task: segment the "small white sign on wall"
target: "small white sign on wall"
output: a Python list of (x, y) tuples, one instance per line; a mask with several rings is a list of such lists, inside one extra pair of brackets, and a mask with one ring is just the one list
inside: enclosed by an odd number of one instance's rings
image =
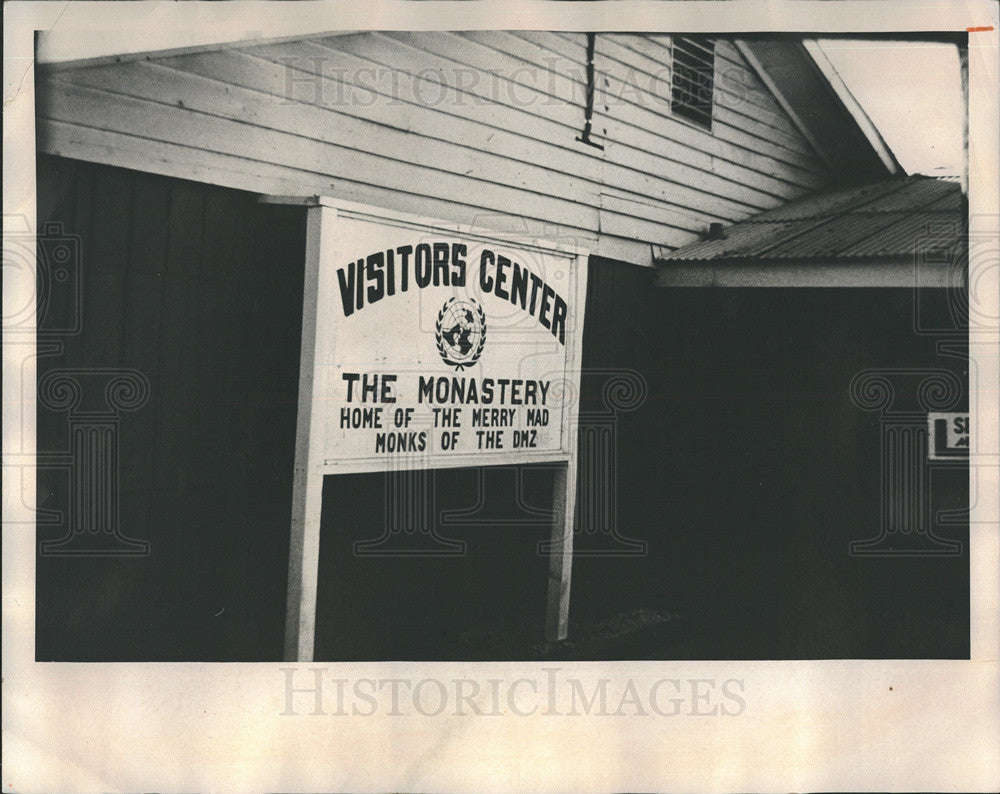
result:
[(970, 413), (930, 412), (928, 416), (928, 452), (930, 460), (961, 460), (969, 458), (971, 425), (970, 427)]

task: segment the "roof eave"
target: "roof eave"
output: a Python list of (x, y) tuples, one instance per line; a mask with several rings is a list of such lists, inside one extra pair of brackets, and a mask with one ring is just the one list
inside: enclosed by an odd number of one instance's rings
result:
[(904, 174), (904, 170), (879, 131), (843, 80), (833, 64), (815, 41), (807, 40), (802, 44), (815, 65), (824, 76), (846, 109), (851, 115), (864, 135), (891, 175)]
[(842, 183), (862, 183), (904, 173), (899, 163), (880, 134), (829, 63), (825, 65), (819, 63), (802, 41), (772, 37), (752, 38), (744, 37), (735, 42), (737, 46), (799, 130)]
[(793, 258), (764, 261), (749, 259), (699, 260), (656, 260), (655, 285), (664, 288), (938, 288), (966, 289), (966, 269), (947, 263), (926, 264), (911, 256), (877, 256), (845, 259)]

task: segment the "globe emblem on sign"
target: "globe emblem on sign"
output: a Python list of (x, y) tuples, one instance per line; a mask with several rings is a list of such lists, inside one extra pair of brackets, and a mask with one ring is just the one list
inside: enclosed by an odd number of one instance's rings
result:
[(435, 327), (437, 348), (444, 362), (460, 371), (475, 364), (480, 357), (485, 342), (486, 330), (486, 318), (481, 306), (473, 299), (462, 300), (454, 297), (447, 300), (439, 312)]

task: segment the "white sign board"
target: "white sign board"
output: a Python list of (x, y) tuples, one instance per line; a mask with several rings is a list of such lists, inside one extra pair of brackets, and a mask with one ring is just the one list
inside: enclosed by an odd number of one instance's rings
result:
[(323, 476), (333, 474), (542, 462), (564, 462), (555, 475), (554, 509), (545, 632), (550, 641), (564, 638), (567, 632), (576, 472), (576, 435), (586, 280), (586, 253), (574, 247), (510, 237), (345, 202), (274, 198), (266, 200), (308, 204), (302, 338), (286, 628), (286, 660), (313, 660)]
[(323, 235), (322, 259), (313, 383), (318, 436), (312, 464), (327, 473), (399, 469), (403, 460), (419, 468), (568, 458), (576, 447), (570, 421), (575, 410), (586, 271), (578, 251), (459, 232), (453, 227), (394, 216), (382, 217), (341, 207), (336, 210), (332, 233)]

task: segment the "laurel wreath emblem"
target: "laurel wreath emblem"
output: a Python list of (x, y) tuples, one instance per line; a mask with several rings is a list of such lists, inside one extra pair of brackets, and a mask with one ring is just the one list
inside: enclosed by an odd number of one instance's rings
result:
[(457, 371), (463, 371), (466, 367), (474, 365), (479, 359), (483, 351), (486, 335), (486, 319), (484, 311), (477, 301), (471, 298), (464, 302), (471, 304), (477, 312), (480, 324), (480, 331), (478, 345), (468, 358), (458, 361), (452, 359), (444, 344), (443, 335), (443, 321), (450, 308), (460, 300), (456, 297), (452, 297), (446, 301), (437, 316), (435, 327), (435, 336), (437, 349), (442, 359), (446, 364), (455, 367)]

